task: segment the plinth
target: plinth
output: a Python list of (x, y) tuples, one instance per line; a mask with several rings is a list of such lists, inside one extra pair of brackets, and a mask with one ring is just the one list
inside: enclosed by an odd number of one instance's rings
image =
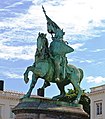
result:
[(78, 104), (73, 104), (65, 102), (57, 101), (56, 101), (49, 99), (41, 97), (35, 97), (37, 98), (33, 97), (35, 98), (30, 97), (32, 98), (26, 98), (20, 101), (18, 105), (13, 109), (13, 113), (16, 115), (15, 119), (88, 119), (88, 114), (83, 110), (82, 105)]

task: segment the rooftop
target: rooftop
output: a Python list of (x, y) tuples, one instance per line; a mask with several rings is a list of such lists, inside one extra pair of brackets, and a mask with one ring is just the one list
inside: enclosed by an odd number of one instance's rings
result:
[(105, 90), (105, 84), (100, 86), (90, 88), (91, 90), (91, 92), (102, 91), (100, 90)]
[(0, 98), (6, 98), (19, 99), (25, 94), (23, 93), (21, 93), (13, 91), (0, 91)]

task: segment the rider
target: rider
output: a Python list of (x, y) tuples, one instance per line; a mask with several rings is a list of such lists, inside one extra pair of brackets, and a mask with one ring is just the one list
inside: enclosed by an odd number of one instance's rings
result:
[(56, 74), (55, 78), (58, 82), (60, 80), (60, 76), (61, 68), (63, 70), (62, 73), (64, 79), (65, 77), (65, 70), (67, 63), (67, 61), (66, 54), (74, 51), (74, 49), (69, 46), (64, 42), (63, 37), (64, 33), (63, 30), (59, 29), (57, 29), (54, 37), (52, 37), (52, 41), (53, 40), (50, 45), (50, 51), (52, 55), (54, 60), (52, 61), (54, 61), (55, 71), (55, 76)]
[(59, 26), (48, 17), (45, 10), (43, 6), (42, 7), (43, 11), (45, 15), (47, 22), (47, 31), (51, 34), (52, 38), (53, 41), (50, 43), (50, 52), (52, 56), (52, 60), (53, 58), (55, 68), (56, 80), (60, 80), (60, 65), (62, 65), (63, 69), (62, 75), (63, 73), (63, 78), (65, 78), (65, 68), (67, 63), (67, 59), (65, 55), (68, 53), (72, 52), (75, 50), (69, 46), (63, 41), (63, 37), (65, 33), (64, 34), (63, 30), (61, 30)]

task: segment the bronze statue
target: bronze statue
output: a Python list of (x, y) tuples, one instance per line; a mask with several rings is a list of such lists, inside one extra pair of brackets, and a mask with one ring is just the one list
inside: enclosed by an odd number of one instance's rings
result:
[(68, 53), (70, 53), (74, 51), (74, 49), (69, 46), (63, 39), (64, 34), (65, 34), (61, 28), (47, 16), (43, 6), (42, 6), (44, 13), (46, 17), (47, 23), (47, 32), (51, 34), (52, 42), (51, 42), (49, 47), (48, 43), (48, 39), (46, 38), (46, 34), (42, 33), (40, 33), (38, 34), (37, 43), (37, 49), (35, 55), (35, 61), (32, 66), (29, 66), (26, 70), (24, 74), (24, 81), (27, 83), (29, 81), (28, 74), (30, 70), (33, 74), (32, 75), (32, 81), (29, 89), (26, 95), (24, 95), (24, 98), (29, 97), (30, 97), (32, 91), (39, 77), (44, 79), (44, 85), (40, 88), (44, 89), (48, 86), (50, 86), (50, 82), (55, 83), (56, 83), (60, 91), (60, 95), (53, 97), (54, 100), (61, 98), (65, 96), (65, 92), (64, 87), (69, 84), (71, 83), (76, 91), (78, 91), (78, 93), (77, 98), (73, 101), (76, 103), (78, 103), (82, 94), (82, 91), (80, 87), (80, 83), (83, 78), (83, 73), (82, 69), (77, 68), (74, 66), (68, 63), (66, 55)]

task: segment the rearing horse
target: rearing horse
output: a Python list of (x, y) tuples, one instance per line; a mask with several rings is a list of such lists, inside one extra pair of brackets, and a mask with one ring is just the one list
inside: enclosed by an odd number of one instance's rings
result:
[(37, 82), (38, 78), (42, 78), (44, 79), (44, 83), (42, 87), (40, 87), (44, 89), (48, 86), (50, 86), (50, 82), (55, 83), (58, 87), (60, 91), (60, 95), (53, 97), (54, 100), (55, 98), (55, 100), (65, 96), (66, 93), (65, 92), (64, 87), (69, 84), (71, 83), (76, 91), (78, 91), (78, 93), (77, 97), (74, 102), (77, 103), (78, 103), (82, 94), (82, 91), (80, 87), (80, 83), (83, 78), (83, 73), (82, 69), (77, 68), (74, 66), (69, 64), (68, 63), (66, 67), (65, 78), (63, 78), (62, 74), (60, 77), (60, 81), (55, 80), (55, 76), (53, 60), (50, 55), (48, 46), (48, 42), (45, 34), (41, 33), (39, 33), (39, 35), (37, 39), (37, 49), (35, 57), (36, 59), (35, 58), (35, 63), (31, 66), (29, 66), (26, 70), (24, 74), (24, 80), (27, 84), (29, 80), (28, 75), (28, 74), (31, 70), (32, 74), (33, 72), (32, 77), (32, 81), (29, 89), (27, 93), (28, 94), (25, 94), (23, 98), (30, 97), (32, 91), (35, 86), (36, 82)]

